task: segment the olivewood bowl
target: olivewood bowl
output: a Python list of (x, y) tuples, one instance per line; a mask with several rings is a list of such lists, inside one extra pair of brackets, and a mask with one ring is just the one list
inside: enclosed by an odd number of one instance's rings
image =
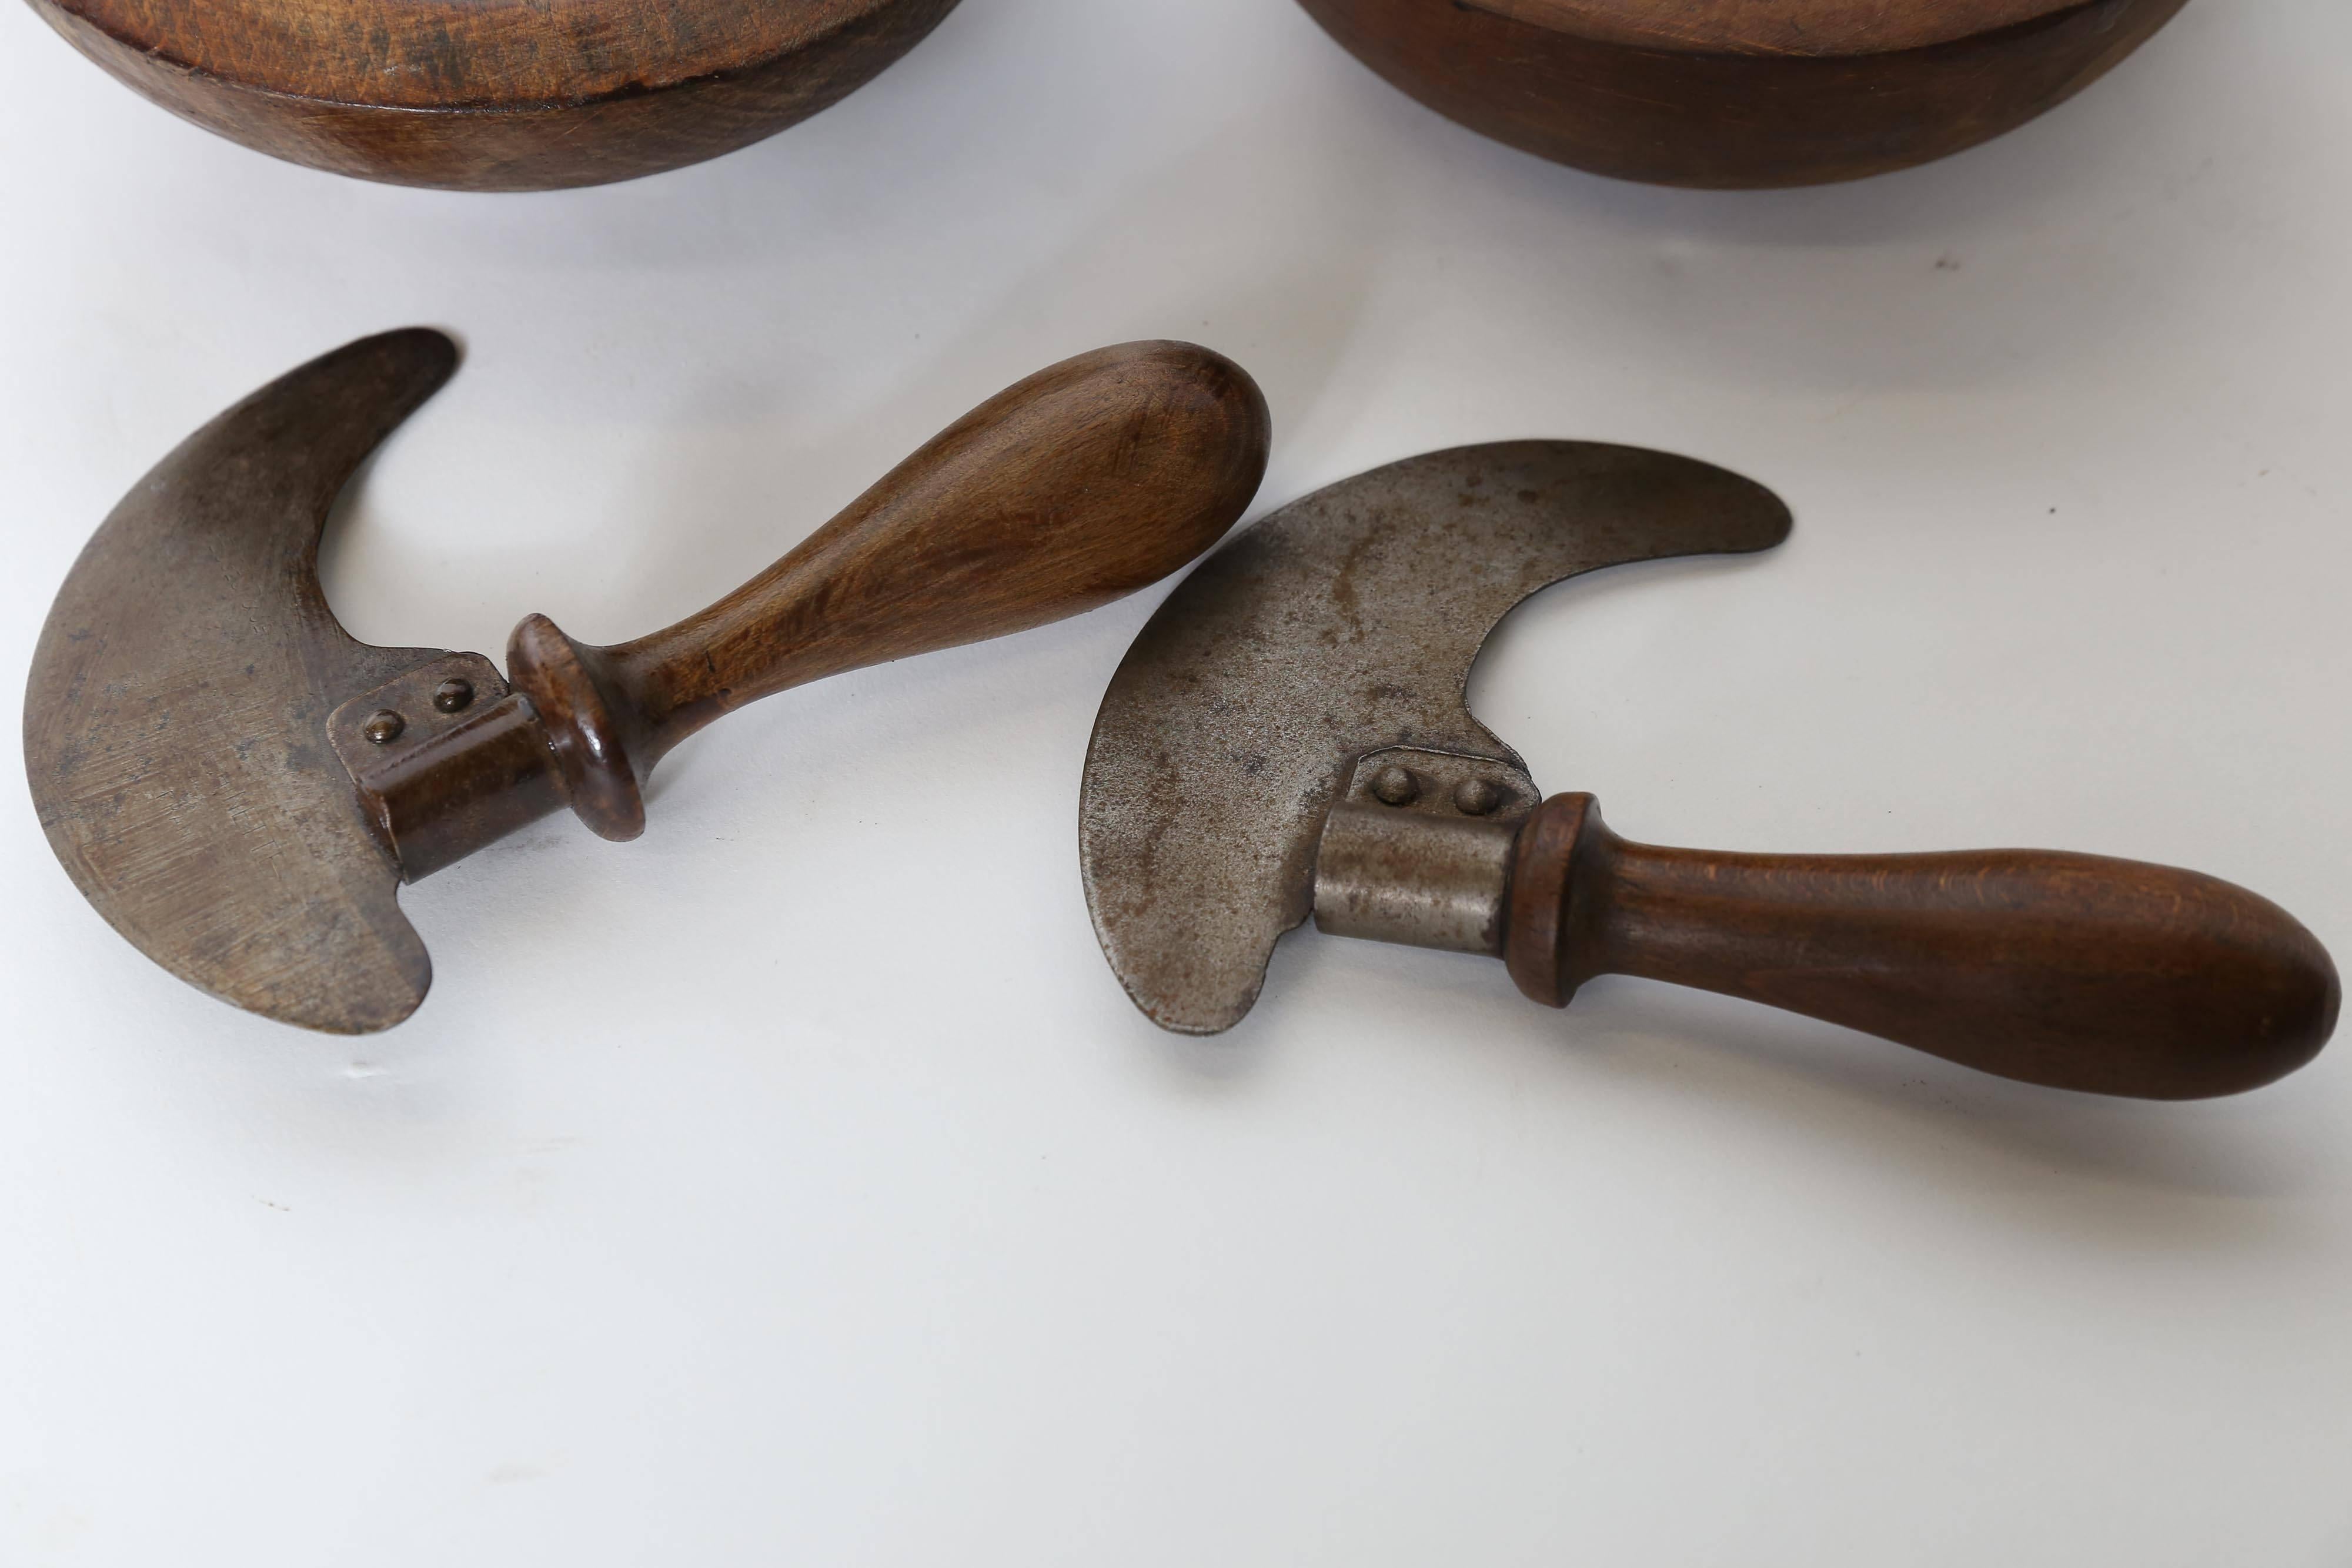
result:
[(1661, 183), (1724, 188), (1789, 186), (1855, 179), (1944, 157), (2011, 130), (2071, 97), (2137, 48), (2181, 9), (2187, 0), (1299, 0), (1326, 30), (1394, 86), (1461, 123), (1514, 146), (1602, 174)]
[(35, 8), (75, 46), (119, 78), (184, 118), (267, 153), (341, 173), (396, 183), (480, 190), (550, 189), (625, 180), (705, 160), (757, 141), (832, 105), (895, 61), (940, 23), (958, 0), (30, 0)]

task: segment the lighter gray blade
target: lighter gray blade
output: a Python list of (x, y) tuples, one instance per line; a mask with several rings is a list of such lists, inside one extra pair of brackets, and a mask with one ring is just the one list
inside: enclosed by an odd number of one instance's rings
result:
[(1787, 537), (1790, 514), (1769, 491), (1718, 467), (1661, 453), (1588, 443), (1521, 442), (1461, 448), (1410, 459), (1328, 487), (1271, 516), (1203, 564), (1155, 613), (1113, 678), (1093, 732), (1082, 792), (1079, 851), (1089, 907), (1105, 953), (1131, 998), (1159, 1025), (1199, 1035), (1230, 1029), (1255, 1002), (1276, 940), (1310, 914), (1316, 831), (1356, 757), (1398, 744), (1520, 761), (1467, 712), (1465, 680), (1488, 632), (1520, 601), (1551, 582), (1612, 564), (1682, 555), (1762, 550)]
[(289, 1022), (337, 1032), (362, 1032), (395, 1024), (420, 1002), (431, 980), (425, 947), (396, 905), (397, 866), (363, 821), (350, 777), (329, 747), (325, 718), (338, 705), (436, 656), (436, 651), (374, 649), (353, 641), (337, 623), (316, 580), (318, 538), (335, 497), (366, 457), (455, 368), (456, 347), (439, 333), (410, 329), (360, 341), (298, 370), (223, 414), (166, 457), (121, 504), (86, 547), (56, 601), (35, 654), (25, 714), (25, 749), (34, 800), (54, 849), (77, 884), (117, 930), (163, 967), (217, 998)]

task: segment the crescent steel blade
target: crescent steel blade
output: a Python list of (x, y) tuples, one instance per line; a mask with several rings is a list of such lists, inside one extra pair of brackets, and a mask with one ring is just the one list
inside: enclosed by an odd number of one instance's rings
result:
[(452, 374), (456, 347), (439, 332), (412, 329), (356, 342), (286, 375), (213, 421), (152, 469), (96, 532), (58, 597), (35, 652), (25, 711), (25, 751), (35, 806), (54, 849), (76, 883), (116, 929), (173, 974), (235, 1005), (317, 1030), (353, 1033), (389, 1027), (415, 1010), (431, 983), (427, 953), (396, 903), (399, 867), (353, 806), (351, 781), (328, 747), (327, 717), (341, 703), (441, 656), (436, 650), (373, 648), (348, 636), (328, 608), (315, 574), (319, 538), (338, 493), (381, 442)]
[(1516, 604), (1549, 584), (1610, 565), (1666, 557), (1764, 550), (1787, 537), (1791, 517), (1769, 490), (1719, 467), (1669, 454), (1591, 443), (1526, 441), (1465, 447), (1408, 459), (1330, 486), (1278, 511), (1201, 566), (1154, 614), (1113, 679), (1093, 730), (1081, 800), (1080, 858), (1088, 904), (1105, 954), (1134, 1001), (1154, 1021), (1179, 1033), (1209, 1034), (1232, 1027), (1255, 1003), (1276, 940), (1310, 914), (1318, 829), (1360, 756), (1394, 747), (1487, 760), (1523, 779), (1521, 761), (1466, 710), (1466, 677), (1489, 632)]

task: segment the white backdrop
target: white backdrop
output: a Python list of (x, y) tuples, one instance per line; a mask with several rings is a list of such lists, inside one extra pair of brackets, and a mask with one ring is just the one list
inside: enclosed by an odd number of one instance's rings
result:
[[(2007, 1085), (1811, 1022), (1633, 981), (1598, 983), (1564, 1016), (1528, 1007), (1489, 963), (1294, 936), (1249, 1023), (1221, 1042), (1176, 1042), (1133, 1013), (1093, 943), (1074, 866), (1078, 768), (1097, 696), (1158, 591), (1037, 635), (860, 674), (752, 708), (674, 758), (633, 847), (551, 821), (409, 893), (439, 983), (409, 1025), (357, 1043), (302, 1035), (205, 999), (115, 938), (52, 862), (13, 763), (0, 774), (0, 1562), (18, 1564), (1852, 1564), (2341, 1567), (2352, 1554), (2352, 1050), (2253, 1097), (2186, 1108), (2114, 1103)], [(184, 126), (105, 79), (20, 7), (0, 7), (0, 688), (18, 692), (45, 606), (87, 534), (152, 460), (215, 411), (299, 361), (370, 329), (425, 321), (462, 336), (468, 364), (370, 471), (329, 549), (330, 597), (363, 639), (497, 652), (529, 610), (600, 642), (662, 625), (759, 569), (967, 406), (1064, 354), (1141, 335), (1197, 338), (1255, 371), (1279, 427), (1261, 509), (1415, 450), (1523, 434), (1611, 438), (1700, 454), (1774, 486), (1800, 523), (1771, 556), (1624, 570), (1549, 593), (1513, 618), (1474, 679), (1474, 703), (1552, 789), (1593, 789), (1621, 831), (1656, 841), (1790, 851), (2046, 844), (2190, 863), (2264, 891), (2352, 955), (2344, 828), (2352, 560), (2352, 9), (2324, 0), (2205, 0), (2104, 85), (2020, 134), (1946, 163), (1846, 188), (1749, 196), (1664, 192), (1593, 180), (1480, 141), (1381, 86), (1283, 0), (971, 0), (904, 63), (818, 120), (714, 165), (585, 193), (484, 197), (377, 188), (277, 163)]]

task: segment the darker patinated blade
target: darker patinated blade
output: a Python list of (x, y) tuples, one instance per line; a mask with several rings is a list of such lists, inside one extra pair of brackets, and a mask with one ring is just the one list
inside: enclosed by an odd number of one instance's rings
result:
[(163, 460), (117, 507), (82, 553), (56, 601), (34, 656), (25, 716), (26, 756), (34, 800), (53, 847), (78, 885), (117, 930), (173, 973), (231, 1003), (295, 1024), (342, 1033), (384, 1029), (410, 1014), (429, 987), (430, 961), (396, 903), (398, 869), (364, 821), (349, 775), (328, 746), (326, 717), (337, 706), (439, 655), (432, 650), (371, 648), (338, 625), (317, 582), (317, 544), (330, 507), (358, 465), (453, 372), (457, 349), (440, 333), (415, 329), (362, 340), (300, 368), (220, 416)]
[(1790, 514), (1769, 491), (1718, 467), (1660, 453), (1594, 444), (1522, 442), (1462, 448), (1410, 459), (1328, 487), (1270, 517), (1207, 561), (1156, 612), (1114, 677), (1094, 728), (1082, 793), (1080, 853), (1088, 903), (1105, 953), (1131, 997), (1152, 1020), (1181, 1033), (1211, 1034), (1236, 1024), (1256, 999), (1276, 939), (1309, 915), (1317, 831), (1356, 757), (1398, 744), (1495, 758), (1515, 768), (1520, 761), (1467, 712), (1465, 680), (1486, 636), (1514, 605), (1549, 583), (1609, 565), (1681, 555), (1762, 550), (1787, 537)]

